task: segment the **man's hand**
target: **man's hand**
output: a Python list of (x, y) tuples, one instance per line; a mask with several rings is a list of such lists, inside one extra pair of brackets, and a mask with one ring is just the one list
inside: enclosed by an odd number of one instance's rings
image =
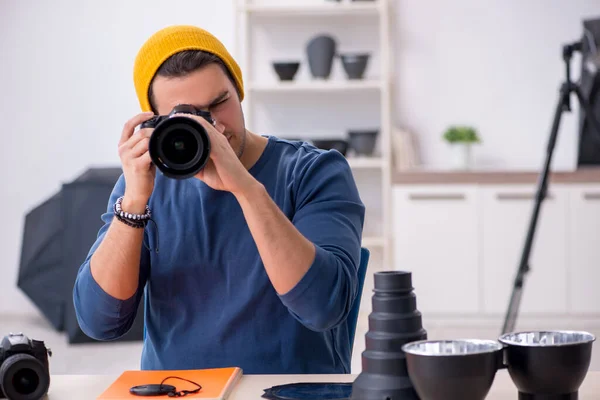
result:
[(149, 119), (154, 115), (150, 112), (146, 112), (137, 115), (130, 119), (124, 126), (119, 143), (118, 149), (126, 183), (126, 188), (123, 203), (123, 209), (128, 212), (135, 213), (143, 213), (147, 202), (153, 192), (155, 173), (155, 167), (150, 158), (148, 145), (152, 129), (142, 129), (136, 132), (135, 131), (136, 126)]
[(215, 190), (229, 191), (235, 195), (239, 195), (250, 189), (258, 183), (241, 162), (235, 153), (226, 137), (223, 134), (223, 128), (218, 126), (216, 128), (203, 118), (189, 114), (175, 114), (178, 116), (183, 116), (193, 119), (201, 124), (207, 132), (211, 145), (210, 156), (206, 165), (195, 177), (199, 179)]

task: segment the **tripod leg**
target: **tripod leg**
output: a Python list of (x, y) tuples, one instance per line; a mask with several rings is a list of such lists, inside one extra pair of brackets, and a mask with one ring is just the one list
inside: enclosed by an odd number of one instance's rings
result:
[(528, 229), (518, 269), (514, 279), (514, 284), (508, 308), (506, 314), (502, 330), (502, 334), (514, 331), (520, 305), (525, 277), (529, 270), (529, 259), (533, 243), (540, 212), (541, 205), (547, 194), (548, 178), (554, 150), (556, 143), (561, 120), (562, 113), (567, 107), (571, 89), (571, 85), (567, 83), (561, 86), (559, 101), (556, 108), (550, 135), (548, 143), (544, 165), (542, 172), (538, 179), (535, 202)]

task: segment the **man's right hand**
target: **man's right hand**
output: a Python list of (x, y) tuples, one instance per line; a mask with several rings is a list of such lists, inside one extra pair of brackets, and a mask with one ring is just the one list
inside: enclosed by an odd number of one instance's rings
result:
[(141, 129), (136, 132), (135, 129), (138, 125), (154, 116), (153, 112), (146, 112), (137, 115), (129, 120), (124, 126), (119, 144), (118, 150), (122, 165), (126, 186), (122, 207), (124, 211), (137, 214), (143, 214), (147, 203), (153, 191), (156, 168), (151, 160), (149, 152), (149, 139), (153, 129)]

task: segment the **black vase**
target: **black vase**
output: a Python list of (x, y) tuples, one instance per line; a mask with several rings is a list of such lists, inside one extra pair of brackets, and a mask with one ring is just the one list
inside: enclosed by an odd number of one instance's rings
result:
[(313, 78), (327, 80), (331, 75), (334, 58), (336, 53), (337, 45), (336, 41), (332, 36), (323, 34), (313, 37), (308, 43), (306, 47), (309, 68)]
[(366, 348), (362, 355), (362, 371), (353, 383), (351, 400), (415, 400), (419, 398), (408, 375), (405, 355), (402, 349), (403, 345), (414, 341), (427, 339), (427, 333), (422, 324), (422, 314), (417, 310), (416, 297), (412, 283), (412, 273), (404, 271), (383, 271), (374, 274), (374, 294), (372, 298), (373, 311), (369, 316), (369, 331), (365, 334)]

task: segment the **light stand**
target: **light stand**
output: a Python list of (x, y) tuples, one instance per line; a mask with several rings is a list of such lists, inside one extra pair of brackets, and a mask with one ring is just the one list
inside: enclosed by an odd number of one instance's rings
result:
[[(572, 93), (576, 95), (590, 125), (596, 136), (600, 136), (600, 124), (594, 117), (591, 106), (578, 85), (571, 80), (571, 72), (570, 63), (574, 52), (583, 50), (583, 40), (563, 46), (563, 58), (566, 68), (566, 80), (561, 86), (558, 104), (556, 108), (548, 144), (543, 170), (538, 180), (534, 206), (527, 233), (518, 269), (515, 278), (509, 305), (506, 314), (502, 330), (502, 334), (514, 331), (522, 295), (525, 278), (530, 269), (529, 260), (538, 220), (542, 203), (547, 194), (548, 179), (550, 167), (561, 121), (562, 113), (571, 111), (571, 104), (570, 97)], [(598, 54), (594, 54), (591, 60), (598, 60)], [(600, 139), (595, 138), (600, 144)]]

